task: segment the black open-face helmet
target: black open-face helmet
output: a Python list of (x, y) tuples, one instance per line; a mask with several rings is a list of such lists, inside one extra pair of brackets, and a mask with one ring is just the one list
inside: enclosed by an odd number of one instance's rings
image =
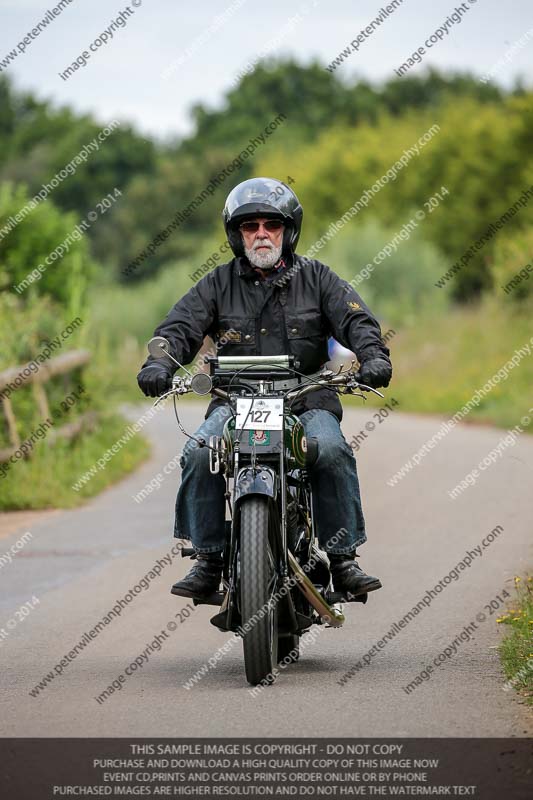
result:
[(223, 212), (224, 225), (227, 237), (235, 256), (244, 256), (244, 247), (241, 232), (237, 229), (241, 223), (247, 219), (259, 216), (270, 218), (281, 219), (285, 224), (285, 229), (283, 235), (282, 252), (286, 254), (294, 252), (300, 235), (303, 216), (303, 210), (297, 197), (290, 187), (281, 181), (275, 179), (263, 177), (249, 179), (237, 185), (228, 195)]

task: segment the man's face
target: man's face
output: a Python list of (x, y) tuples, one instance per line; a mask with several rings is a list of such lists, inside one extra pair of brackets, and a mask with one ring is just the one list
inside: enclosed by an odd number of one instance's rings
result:
[(264, 217), (255, 217), (242, 223), (239, 227), (243, 240), (245, 253), (251, 264), (264, 270), (272, 269), (281, 257), (284, 226), (280, 220), (268, 219)]

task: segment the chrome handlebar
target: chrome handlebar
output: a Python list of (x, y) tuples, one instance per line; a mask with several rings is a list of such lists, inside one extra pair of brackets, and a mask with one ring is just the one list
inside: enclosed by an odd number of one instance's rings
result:
[[(327, 370), (324, 379), (319, 378), (307, 384), (295, 387), (286, 393), (286, 398), (292, 401), (322, 387), (332, 386), (345, 387), (346, 391), (342, 394), (352, 393), (354, 390), (371, 392), (384, 399), (383, 394), (372, 387), (359, 383), (354, 380), (355, 371), (340, 372), (332, 376)], [(175, 375), (172, 382), (172, 388), (156, 400), (155, 405), (165, 398), (171, 395), (183, 395), (194, 391), (191, 385), (194, 376), (186, 377)], [(210, 393), (229, 402), (230, 394), (222, 389), (213, 387)]]

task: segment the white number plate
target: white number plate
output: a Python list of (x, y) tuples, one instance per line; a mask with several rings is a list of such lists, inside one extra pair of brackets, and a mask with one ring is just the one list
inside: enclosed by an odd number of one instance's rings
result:
[(236, 430), (282, 430), (283, 424), (283, 398), (241, 398), (237, 400), (237, 409)]

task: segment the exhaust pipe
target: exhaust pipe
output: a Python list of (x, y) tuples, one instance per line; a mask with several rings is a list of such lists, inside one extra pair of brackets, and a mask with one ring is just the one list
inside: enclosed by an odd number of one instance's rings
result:
[(288, 552), (288, 563), (293, 572), (296, 579), (298, 587), (310, 604), (317, 612), (322, 619), (331, 627), (341, 627), (345, 621), (344, 615), (336, 608), (329, 605), (319, 593), (289, 549)]

